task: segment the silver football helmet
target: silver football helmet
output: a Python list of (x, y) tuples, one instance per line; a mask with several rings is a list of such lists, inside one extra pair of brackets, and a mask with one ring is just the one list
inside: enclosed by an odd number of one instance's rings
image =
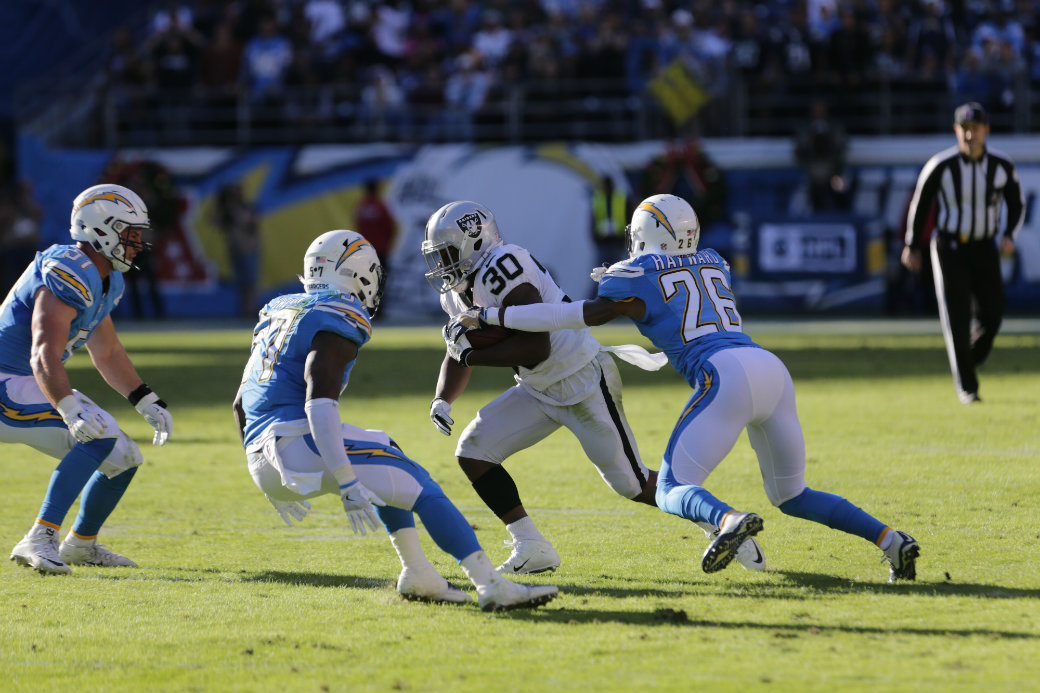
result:
[(381, 302), (385, 278), (381, 264), (374, 247), (360, 233), (350, 230), (333, 230), (320, 235), (310, 245), (305, 253), (303, 274), (300, 278), (306, 292), (335, 290), (354, 295), (362, 302), (371, 317), (375, 315)]
[(138, 195), (126, 187), (113, 184), (101, 184), (84, 190), (74, 199), (70, 223), (70, 235), (73, 240), (86, 242), (110, 261), (114, 269), (124, 274), (135, 266), (126, 257), (126, 249), (130, 246), (139, 252), (151, 248), (149, 243), (125, 239), (122, 235), (126, 230), (133, 228), (144, 230), (151, 228), (146, 205)]
[(696, 252), (700, 234), (700, 224), (697, 215), (689, 203), (682, 198), (669, 194), (659, 194), (647, 198), (641, 202), (633, 213), (630, 224), (626, 230), (626, 235), (630, 257), (646, 254), (685, 255)]
[(456, 201), (443, 206), (430, 217), (425, 228), (425, 237), (421, 249), (429, 270), (425, 275), (432, 287), (442, 294), (452, 290), (462, 291), (467, 287), (466, 282), (490, 251), (503, 243), (493, 214), (486, 206), (470, 201)]

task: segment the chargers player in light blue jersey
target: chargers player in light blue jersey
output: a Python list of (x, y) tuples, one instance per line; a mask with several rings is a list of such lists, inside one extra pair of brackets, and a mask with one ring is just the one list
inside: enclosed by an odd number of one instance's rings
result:
[(478, 542), (473, 530), (425, 469), (408, 457), (383, 431), (363, 429), (340, 421), (338, 403), (361, 348), (371, 339), (371, 318), (378, 308), (383, 290), (382, 268), (374, 247), (357, 232), (337, 229), (317, 237), (308, 248), (304, 258), (303, 292), (277, 297), (264, 306), (254, 332), (251, 354), (233, 407), (253, 480), (288, 524), (304, 518), (311, 506), (306, 499), (325, 494), (339, 495), (354, 532), (364, 534), (381, 520), (402, 563), (397, 589), (406, 598), (443, 602), (470, 602), (470, 595), (451, 586), (428, 561), (419, 543), (413, 515), (418, 515), (437, 545), (456, 559), (476, 588), (480, 608), (489, 611), (534, 607), (551, 601), (559, 592), (555, 586), (527, 586), (513, 583), (496, 572)]
[[(83, 191), (73, 202), (70, 233), (74, 243), (52, 246), (37, 254), (0, 306), (0, 442), (25, 444), (61, 460), (51, 477), (47, 493), (33, 527), (13, 549), (10, 559), (46, 574), (69, 574), (71, 564), (106, 566), (134, 566), (135, 562), (96, 543), (99, 531), (126, 490), (142, 460), (140, 449), (120, 428), (112, 416), (73, 388), (63, 363), (83, 345), (96, 368), (110, 386), (128, 399), (154, 429), (153, 444), (164, 445), (172, 431), (172, 418), (165, 403), (141, 380), (118, 338), (110, 314), (123, 293), (123, 273), (131, 269), (137, 253), (148, 246), (139, 239), (150, 223), (144, 202), (132, 191), (119, 185), (98, 185)], [(59, 547), (59, 530), (70, 508), (81, 492), (83, 496), (76, 522)]]
[(516, 329), (538, 331), (601, 325), (617, 317), (629, 317), (643, 335), (666, 353), (671, 363), (694, 390), (683, 408), (667, 446), (658, 481), (657, 502), (664, 511), (720, 530), (701, 558), (703, 571), (711, 573), (727, 567), (744, 541), (764, 528), (762, 518), (753, 513), (739, 512), (707, 491), (702, 484), (735, 444), (745, 427), (759, 463), (768, 499), (783, 512), (861, 537), (879, 546), (890, 564), (889, 581), (915, 579), (919, 544), (910, 536), (886, 525), (842, 497), (808, 488), (805, 481), (805, 444), (797, 415), (793, 382), (782, 361), (744, 335), (727, 262), (712, 249), (697, 250), (701, 225), (693, 209), (685, 200), (672, 195), (655, 195), (643, 201), (633, 214), (629, 230), (629, 259), (592, 273), (599, 284), (597, 299), (569, 304), (540, 304), (471, 312), (459, 320), (459, 329), (471, 329), (485, 323)]

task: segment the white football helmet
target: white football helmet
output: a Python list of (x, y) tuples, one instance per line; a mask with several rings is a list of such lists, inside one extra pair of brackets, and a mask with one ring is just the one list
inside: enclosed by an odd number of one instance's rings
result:
[(129, 271), (134, 265), (126, 259), (126, 248), (131, 247), (140, 252), (151, 248), (149, 243), (124, 239), (122, 235), (127, 229), (134, 228), (144, 230), (151, 229), (147, 208), (143, 201), (136, 193), (125, 187), (113, 184), (101, 184), (84, 190), (74, 199), (70, 224), (70, 235), (73, 240), (86, 242), (111, 262), (114, 269), (122, 273)]
[(426, 225), (425, 236), (421, 249), (429, 269), (425, 276), (433, 288), (441, 294), (453, 290), (463, 291), (466, 287), (465, 283), (491, 250), (503, 243), (493, 214), (486, 206), (470, 201), (456, 201), (443, 206), (430, 217)]
[(630, 224), (626, 230), (626, 234), (630, 257), (646, 254), (685, 255), (696, 252), (700, 234), (700, 224), (697, 215), (689, 203), (679, 197), (669, 194), (659, 194), (647, 198), (641, 202), (633, 213)]
[(303, 274), (300, 278), (306, 292), (335, 290), (354, 295), (360, 300), (371, 316), (375, 316), (381, 301), (385, 279), (381, 263), (373, 246), (360, 233), (350, 230), (333, 230), (320, 235), (310, 245), (305, 253)]

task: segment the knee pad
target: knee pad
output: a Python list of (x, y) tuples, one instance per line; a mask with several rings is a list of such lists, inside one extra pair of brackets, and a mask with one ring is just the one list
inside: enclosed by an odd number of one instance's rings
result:
[(119, 429), (115, 444), (107, 457), (102, 462), (98, 469), (101, 473), (110, 478), (114, 477), (130, 469), (140, 466), (143, 462), (143, 457), (138, 445)]

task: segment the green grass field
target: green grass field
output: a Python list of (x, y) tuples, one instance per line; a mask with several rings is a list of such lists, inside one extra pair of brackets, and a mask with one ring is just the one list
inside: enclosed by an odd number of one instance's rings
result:
[[(172, 405), (175, 433), (165, 448), (146, 447), (152, 432), (131, 407), (104, 386), (83, 354), (70, 361), (74, 384), (108, 409), (141, 444), (147, 461), (102, 534), (102, 541), (141, 564), (137, 569), (77, 569), (70, 578), (45, 577), (7, 563), (0, 584), (0, 665), (6, 691), (742, 691), (1037, 691), (1040, 679), (1040, 336), (1003, 334), (981, 375), (984, 404), (964, 408), (956, 401), (940, 336), (900, 335), (750, 332), (784, 359), (794, 376), (808, 451), (808, 484), (837, 493), (918, 538), (923, 550), (916, 583), (889, 585), (879, 551), (865, 541), (783, 515), (768, 504), (746, 436), (708, 482), (717, 495), (766, 519), (760, 539), (772, 570), (752, 575), (735, 564), (721, 573), (706, 576), (698, 567), (706, 541), (698, 528), (675, 517), (619, 499), (601, 482), (572, 436), (563, 431), (508, 461), (528, 509), (564, 558), (560, 571), (528, 581), (560, 585), (561, 596), (543, 609), (499, 614), (403, 601), (393, 589), (400, 566), (385, 535), (354, 537), (335, 497), (320, 498), (303, 525), (288, 529), (251, 483), (229, 410), (248, 351), (249, 331), (127, 332), (123, 339), (144, 378)], [(427, 467), (473, 524), (493, 562), (506, 557), (505, 531), (467, 484), (452, 458), (456, 439), (440, 436), (426, 417), (443, 348), (436, 329), (378, 328), (356, 367), (340, 409), (346, 422), (387, 430), (407, 453)], [(622, 364), (626, 410), (647, 464), (655, 468), (689, 389), (671, 369), (648, 374)], [(55, 462), (26, 447), (0, 445), (4, 487), (0, 548), (13, 547), (34, 518)], [(480, 369), (454, 408), (457, 429), (512, 380), (505, 369)], [(420, 532), (430, 558), (453, 583), (471, 590), (459, 567)], [(597, 333), (606, 344), (640, 340), (634, 330), (615, 328)]]

